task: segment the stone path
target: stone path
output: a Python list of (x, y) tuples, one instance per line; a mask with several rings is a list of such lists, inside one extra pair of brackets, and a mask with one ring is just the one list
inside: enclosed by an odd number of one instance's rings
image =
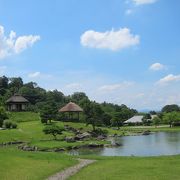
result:
[(79, 160), (79, 164), (76, 165), (68, 168), (63, 171), (60, 172), (48, 178), (48, 180), (65, 180), (76, 173), (82, 168), (90, 164), (95, 162), (96, 160), (81, 159), (77, 159)]

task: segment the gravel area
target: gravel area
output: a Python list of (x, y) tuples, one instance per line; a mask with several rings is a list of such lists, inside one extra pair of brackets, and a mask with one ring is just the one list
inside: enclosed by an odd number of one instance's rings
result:
[(81, 159), (77, 159), (79, 160), (79, 163), (76, 165), (68, 168), (63, 171), (60, 172), (48, 178), (48, 180), (65, 180), (76, 173), (82, 168), (90, 164), (95, 162), (96, 160)]

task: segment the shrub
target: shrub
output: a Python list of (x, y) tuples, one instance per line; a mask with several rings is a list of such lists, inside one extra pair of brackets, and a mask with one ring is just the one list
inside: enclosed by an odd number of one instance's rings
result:
[(43, 131), (45, 134), (49, 134), (53, 135), (55, 140), (56, 140), (56, 136), (59, 134), (62, 134), (62, 130), (63, 132), (64, 128), (58, 126), (53, 124), (54, 125), (49, 125), (44, 128)]
[(108, 132), (105, 128), (104, 130), (100, 128), (98, 128), (93, 131), (93, 132), (97, 134), (95, 135), (107, 135), (108, 133)]
[(4, 107), (0, 106), (0, 127), (2, 127), (4, 123), (2, 122), (6, 119), (8, 119), (8, 113), (6, 112)]
[(11, 129), (16, 129), (17, 128), (17, 124), (16, 123), (12, 123), (11, 127), (13, 128)]
[(3, 123), (5, 128), (10, 129), (12, 125), (12, 121), (9, 120), (5, 120)]

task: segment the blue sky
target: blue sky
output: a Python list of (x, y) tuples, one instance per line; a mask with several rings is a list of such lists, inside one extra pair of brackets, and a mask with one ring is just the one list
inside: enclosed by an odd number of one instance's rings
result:
[(84, 91), (93, 100), (100, 102), (106, 101), (121, 104), (123, 103), (133, 108), (142, 109), (159, 109), (166, 104), (180, 104), (180, 23), (179, 0), (168, 1), (160, 0), (56, 0), (38, 0), (40, 1), (31, 0), (27, 1), (19, 0), (12, 1), (8, 0), (0, 0), (0, 75), (13, 76), (21, 76), (25, 82), (34, 81), (43, 87), (50, 90), (57, 89), (67, 95), (77, 91)]

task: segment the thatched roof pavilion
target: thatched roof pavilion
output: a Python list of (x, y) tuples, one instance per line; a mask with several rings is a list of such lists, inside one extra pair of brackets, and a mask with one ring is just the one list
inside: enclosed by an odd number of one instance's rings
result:
[(6, 102), (7, 106), (8, 106), (8, 110), (11, 111), (22, 111), (26, 110), (26, 108), (29, 103), (29, 101), (27, 99), (20, 95), (16, 94), (15, 95), (10, 97)]
[(79, 113), (84, 111), (83, 110), (79, 105), (78, 105), (72, 102), (69, 102), (69, 103), (65, 105), (65, 106), (60, 109), (59, 108), (59, 112), (63, 112), (62, 113), (68, 112), (69, 114), (69, 119), (73, 119), (73, 113), (77, 113), (78, 115), (78, 121), (79, 119)]
[(69, 103), (60, 109), (59, 112), (83, 112), (83, 109), (79, 106), (76, 104), (72, 102), (69, 102)]

